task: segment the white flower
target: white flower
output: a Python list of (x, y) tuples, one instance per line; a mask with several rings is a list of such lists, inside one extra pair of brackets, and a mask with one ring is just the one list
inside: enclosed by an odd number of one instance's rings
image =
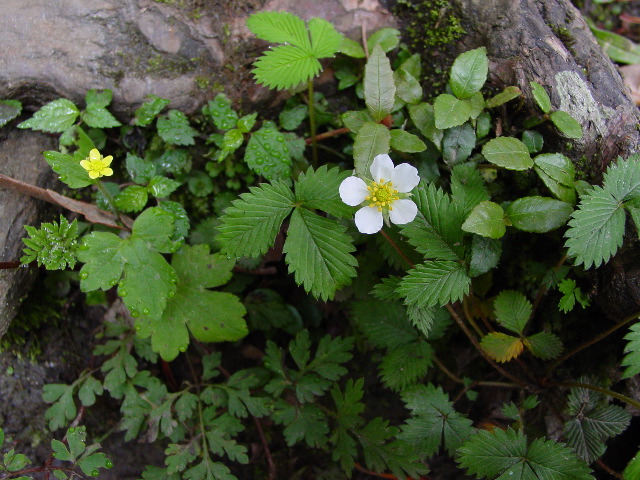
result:
[(363, 205), (355, 214), (355, 222), (358, 229), (361, 233), (370, 234), (376, 233), (382, 228), (384, 220), (397, 224), (405, 224), (410, 222), (417, 216), (417, 207), (415, 203), (407, 198), (420, 181), (417, 169), (406, 163), (400, 164), (394, 167), (392, 160), (386, 153), (375, 156), (370, 168), (373, 181), (368, 182), (356, 176), (350, 176), (341, 183), (339, 190), (340, 196), (343, 202), (351, 206)]

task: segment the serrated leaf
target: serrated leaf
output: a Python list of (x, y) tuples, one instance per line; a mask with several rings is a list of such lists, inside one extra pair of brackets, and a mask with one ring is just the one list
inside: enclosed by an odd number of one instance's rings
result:
[(364, 393), (363, 389), (364, 379), (361, 378), (354, 382), (353, 379), (349, 379), (345, 385), (344, 395), (337, 384), (333, 385), (331, 392), (336, 408), (337, 413), (336, 418), (338, 425), (331, 436), (330, 441), (334, 446), (331, 458), (335, 461), (339, 461), (342, 469), (349, 475), (352, 471), (355, 465), (355, 458), (357, 454), (357, 446), (353, 437), (349, 432), (355, 427), (359, 427), (363, 421), (361, 417), (365, 407), (361, 401)]
[(434, 108), (431, 104), (425, 103), (421, 103), (421, 104), (409, 106), (409, 114), (412, 121), (418, 130), (439, 149), (441, 149), (441, 144), (444, 133), (442, 130), (437, 128), (435, 124), (435, 117)]
[(264, 122), (260, 129), (252, 133), (246, 148), (245, 155), (245, 161), (250, 168), (260, 175), (271, 181), (286, 179), (291, 176), (291, 160), (286, 140), (283, 134), (279, 132), (273, 122)]
[(147, 96), (148, 100), (137, 109), (134, 114), (136, 124), (140, 126), (145, 126), (151, 124), (156, 117), (170, 102), (170, 100), (162, 98), (152, 94)]
[(307, 169), (307, 171), (300, 174), (294, 185), (295, 197), (296, 201), (306, 208), (311, 210), (318, 209), (322, 210), (338, 218), (350, 218), (354, 210), (347, 205), (340, 199), (339, 192), (340, 183), (350, 175), (348, 171), (341, 171), (337, 168), (333, 168), (329, 169), (325, 164), (316, 170), (312, 168)]
[(167, 466), (167, 473), (172, 474), (184, 471), (189, 463), (196, 459), (196, 452), (194, 448), (191, 444), (181, 445), (170, 443), (164, 452), (166, 456), (165, 463)]
[(169, 111), (166, 115), (159, 117), (157, 121), (157, 127), (158, 133), (163, 140), (168, 143), (174, 145), (195, 145), (194, 137), (198, 135), (197, 131), (191, 127), (187, 116), (182, 112), (174, 109)]
[(400, 129), (392, 129), (390, 132), (390, 147), (397, 151), (411, 153), (423, 152), (427, 147), (417, 136)]
[(257, 82), (263, 84), (268, 87), (281, 90), (294, 87), (301, 83), (306, 82), (317, 75), (321, 71), (322, 67), (319, 61), (304, 50), (293, 45), (279, 45), (265, 52), (254, 64), (254, 69), (252, 70)]
[(520, 338), (515, 337), (499, 332), (490, 332), (482, 338), (480, 345), (483, 350), (493, 359), (500, 363), (506, 362), (518, 357), (522, 352), (524, 348), (524, 344)]
[(358, 263), (351, 253), (355, 250), (351, 238), (345, 232), (345, 227), (303, 208), (296, 208), (292, 215), (283, 251), (286, 255), (285, 260), (291, 270), (295, 275), (296, 282), (317, 298), (325, 300), (333, 297), (335, 293), (339, 288), (348, 284), (357, 273), (355, 267)]
[(135, 183), (142, 184), (148, 183), (156, 174), (156, 168), (154, 164), (148, 160), (139, 157), (130, 153), (128, 153), (125, 161), (128, 174)]
[(77, 153), (73, 155), (74, 156), (53, 151), (45, 151), (43, 155), (46, 161), (59, 176), (60, 180), (72, 188), (83, 188), (93, 183), (85, 169), (80, 165), (80, 161), (85, 158)]
[(521, 335), (532, 312), (532, 305), (522, 293), (510, 290), (503, 290), (496, 298), (494, 302), (495, 315), (498, 321), (504, 328)]
[(593, 267), (598, 267), (611, 258), (621, 246), (623, 241), (625, 220), (625, 213), (619, 201), (611, 193), (596, 185), (588, 194), (583, 195), (579, 207), (572, 213), (568, 229), (565, 234), (566, 240), (565, 245), (568, 249), (568, 256), (575, 258), (576, 265), (583, 264), (586, 269)]
[(311, 38), (311, 44), (312, 48), (311, 53), (317, 58), (323, 58), (332, 57), (339, 49), (343, 39), (343, 35), (336, 30), (332, 24), (323, 18), (317, 17), (313, 17), (308, 22), (308, 27)]
[(621, 378), (630, 378), (640, 372), (640, 323), (636, 323), (629, 328), (630, 332), (625, 335), (624, 339), (628, 342), (624, 349), (625, 356), (621, 363), (621, 367), (626, 367)]
[(70, 128), (75, 122), (80, 112), (74, 103), (67, 99), (61, 98), (52, 101), (46, 104), (34, 113), (33, 117), (17, 125), (18, 128), (29, 128), (34, 130), (52, 133), (61, 133)]
[(402, 227), (402, 234), (406, 236), (411, 245), (426, 258), (431, 258), (439, 260), (456, 260), (462, 257), (462, 234), (461, 229), (463, 218), (457, 206), (446, 193), (432, 183), (427, 186), (421, 184), (415, 191), (414, 200), (418, 208), (418, 214), (414, 221)]
[(449, 453), (453, 454), (473, 431), (472, 422), (454, 409), (453, 404), (446, 393), (438, 386), (428, 384), (415, 386), (403, 392), (401, 396), (407, 407), (411, 412), (411, 417), (402, 428), (399, 438), (415, 445), (421, 453), (428, 458), (436, 454), (443, 443)]
[(499, 137), (491, 140), (484, 145), (482, 151), (482, 155), (490, 162), (494, 164), (510, 170), (522, 171), (531, 168), (534, 164), (531, 158), (527, 147), (518, 139), (511, 137)]
[(396, 88), (391, 67), (389, 60), (380, 46), (376, 45), (371, 52), (370, 56), (365, 66), (364, 79), (364, 99), (370, 114), (377, 123), (391, 113), (395, 99)]
[(456, 58), (452, 66), (450, 75), (449, 84), (455, 96), (461, 99), (469, 98), (481, 89), (487, 79), (488, 69), (488, 60), (485, 47), (481, 47), (463, 53)]
[(487, 238), (497, 239), (501, 238), (506, 233), (505, 213), (500, 205), (490, 201), (480, 201), (471, 211), (461, 227), (464, 231), (477, 234)]
[(581, 138), (583, 134), (581, 125), (575, 118), (568, 113), (563, 111), (554, 111), (549, 116), (550, 119), (562, 134), (566, 137), (573, 139), (577, 139)]
[(250, 192), (240, 195), (240, 199), (234, 201), (221, 218), (221, 224), (218, 228), (219, 233), (216, 239), (222, 246), (222, 251), (231, 255), (255, 257), (264, 254), (273, 243), (283, 221), (289, 214), (293, 208), (295, 200), (290, 188), (283, 182), (275, 182), (271, 184), (262, 184), (257, 187), (251, 187)]
[(552, 107), (550, 98), (545, 89), (538, 83), (534, 81), (530, 82), (531, 92), (535, 101), (543, 112), (544, 113), (549, 113)]
[(463, 266), (457, 262), (447, 261), (426, 261), (408, 272), (399, 285), (398, 292), (404, 297), (407, 304), (421, 307), (440, 306), (460, 300), (468, 293), (470, 285), (470, 279), (467, 275)]
[(3, 462), (7, 472), (16, 472), (22, 470), (25, 466), (32, 462), (23, 454), (17, 453), (16, 454), (12, 448), (10, 451), (5, 454), (3, 458)]
[(130, 185), (120, 192), (114, 199), (117, 207), (120, 211), (127, 212), (139, 212), (144, 208), (148, 200), (147, 188), (140, 185)]
[(520, 96), (522, 92), (518, 87), (514, 86), (507, 86), (503, 91), (492, 97), (486, 101), (486, 108), (494, 108), (510, 101)]
[(521, 431), (516, 432), (509, 427), (506, 431), (498, 428), (491, 431), (478, 430), (475, 435), (468, 439), (458, 451), (460, 456), (458, 461), (471, 475), (475, 475), (479, 478), (494, 478), (518, 480), (537, 480), (542, 479), (565, 480), (593, 480), (589, 467), (574, 454), (569, 448), (550, 440), (539, 438), (527, 445), (527, 439)]
[(610, 164), (603, 176), (603, 185), (607, 191), (611, 193), (618, 201), (625, 202), (640, 196), (640, 159), (637, 155), (626, 159), (619, 159), (614, 163)]
[(530, 350), (533, 355), (543, 360), (547, 360), (556, 358), (563, 352), (563, 345), (560, 339), (555, 334), (548, 332), (540, 332), (527, 337), (524, 341), (525, 346)]
[(461, 125), (469, 119), (472, 112), (472, 108), (470, 103), (455, 97), (449, 94), (441, 94), (434, 100), (434, 107), (435, 127), (442, 130)]
[(414, 384), (421, 378), (425, 376), (429, 368), (433, 362), (433, 348), (426, 342), (420, 341), (410, 343), (401, 345), (396, 348), (389, 350), (383, 357), (379, 365), (381, 378), (383, 383), (386, 387), (396, 391), (401, 391)]
[(84, 123), (93, 128), (113, 128), (123, 125), (105, 108), (92, 105), (88, 105), (86, 109), (82, 114), (81, 117)]
[(2, 127), (9, 123), (10, 121), (19, 116), (22, 110), (22, 103), (17, 100), (0, 100), (0, 127)]
[(590, 304), (588, 298), (576, 284), (574, 280), (566, 278), (558, 283), (558, 289), (563, 295), (559, 302), (559, 309), (566, 313), (574, 309), (574, 307), (577, 300), (584, 309)]
[(233, 128), (238, 120), (238, 115), (232, 107), (231, 102), (225, 94), (219, 92), (214, 99), (209, 101), (207, 105), (203, 109), (203, 113), (211, 117), (216, 127), (220, 130), (228, 130)]
[(352, 305), (352, 314), (358, 326), (373, 345), (380, 348), (385, 348), (394, 349), (401, 345), (414, 342), (419, 338), (417, 333), (404, 316), (404, 309), (397, 303), (393, 303), (382, 301), (376, 299), (372, 300), (355, 302)]
[(575, 184), (575, 169), (571, 160), (559, 153), (537, 155), (534, 159), (535, 171), (556, 198), (573, 205), (576, 201)]
[(374, 157), (380, 154), (388, 154), (390, 146), (390, 131), (384, 125), (372, 122), (365, 122), (359, 130), (355, 138), (353, 147), (354, 163), (355, 170), (357, 175), (364, 178), (371, 178), (370, 167)]
[(254, 14), (249, 17), (246, 22), (247, 26), (257, 37), (272, 43), (289, 43), (309, 52), (311, 49), (311, 44), (305, 23), (301, 18), (288, 12), (280, 12), (267, 11)]

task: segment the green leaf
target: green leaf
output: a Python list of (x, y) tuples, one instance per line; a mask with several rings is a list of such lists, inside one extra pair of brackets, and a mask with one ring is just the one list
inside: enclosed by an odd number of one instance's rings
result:
[(312, 49), (309, 37), (304, 21), (299, 17), (288, 12), (277, 12), (267, 11), (252, 15), (248, 18), (246, 23), (248, 28), (259, 38), (272, 43), (290, 43), (303, 49), (308, 50)]
[(564, 226), (573, 212), (573, 207), (569, 204), (562, 201), (544, 197), (534, 196), (529, 197), (522, 197), (509, 204), (505, 213), (506, 216), (511, 225), (520, 230), (535, 233), (544, 233)]
[(527, 439), (521, 431), (516, 432), (510, 428), (506, 430), (497, 428), (491, 431), (478, 430), (458, 451), (460, 457), (458, 461), (471, 475), (475, 475), (479, 478), (494, 478), (520, 480), (535, 480), (542, 479), (565, 480), (593, 480), (589, 467), (574, 454), (569, 448), (550, 440), (539, 438), (527, 445)]
[(522, 293), (510, 290), (503, 290), (496, 298), (494, 302), (495, 314), (498, 322), (505, 328), (517, 334), (521, 335), (532, 312), (532, 305)]
[(16, 454), (13, 449), (12, 449), (3, 456), (3, 461), (6, 471), (11, 472), (16, 472), (23, 469), (27, 464), (32, 462), (23, 454)]
[(451, 189), (452, 199), (460, 206), (461, 214), (465, 218), (471, 212), (476, 205), (483, 201), (489, 200), (490, 196), (483, 179), (474, 163), (466, 163), (454, 166), (451, 173)]
[(488, 60), (485, 47), (481, 47), (463, 53), (456, 58), (452, 66), (450, 75), (449, 84), (454, 95), (460, 99), (468, 98), (479, 91), (486, 81), (488, 72)]
[(487, 100), (486, 105), (487, 108), (494, 108), (510, 101), (520, 96), (522, 92), (518, 87), (514, 86), (507, 86), (503, 91)]
[(466, 122), (461, 125), (447, 129), (444, 133), (442, 144), (442, 157), (447, 165), (454, 165), (462, 163), (469, 157), (476, 145), (476, 134), (473, 128), (469, 122)]
[(355, 138), (353, 147), (354, 163), (356, 174), (361, 177), (367, 178), (371, 177), (370, 167), (374, 157), (380, 154), (388, 154), (390, 146), (390, 131), (384, 125), (372, 122), (365, 122), (359, 130)]
[(67, 442), (69, 446), (70, 457), (70, 461), (75, 462), (86, 449), (85, 445), (86, 437), (86, 427), (82, 426), (74, 428), (69, 428), (66, 434)]
[(33, 117), (17, 125), (18, 128), (24, 128), (51, 133), (61, 133), (70, 128), (75, 122), (80, 112), (74, 103), (64, 98), (60, 98), (46, 104), (34, 113)]
[(411, 417), (402, 428), (402, 432), (397, 437), (414, 445), (424, 456), (428, 458), (436, 454), (442, 443), (450, 454), (454, 454), (464, 441), (473, 431), (472, 422), (461, 414), (455, 411), (453, 404), (440, 386), (429, 384), (415, 386), (403, 392), (402, 397), (407, 409), (411, 411)]
[(82, 404), (82, 405), (86, 407), (91, 406), (95, 403), (96, 395), (102, 395), (103, 391), (102, 383), (96, 379), (92, 376), (88, 376), (82, 384), (78, 391), (78, 397)]
[(244, 160), (253, 171), (271, 181), (286, 179), (291, 176), (291, 160), (286, 140), (283, 134), (277, 130), (276, 125), (272, 122), (264, 122), (261, 128), (253, 133), (250, 138), (246, 148)]
[(435, 127), (442, 130), (460, 125), (467, 121), (470, 117), (472, 112), (472, 107), (470, 103), (455, 97), (449, 94), (441, 94), (434, 100), (434, 107)]
[(428, 368), (432, 365), (434, 350), (427, 342), (421, 340), (415, 342), (401, 345), (394, 349), (388, 351), (383, 357), (379, 365), (382, 382), (385, 386), (395, 391), (403, 391), (408, 387), (414, 385), (422, 378), (426, 375)]
[(583, 134), (581, 125), (573, 116), (563, 111), (555, 111), (550, 114), (550, 119), (562, 134), (566, 137), (573, 139), (577, 139), (581, 138)]
[(172, 474), (184, 471), (189, 463), (190, 463), (196, 459), (196, 450), (189, 444), (181, 445), (170, 443), (164, 452), (166, 456), (165, 463), (167, 466), (167, 473)]
[(122, 190), (115, 198), (116, 207), (121, 211), (126, 212), (140, 212), (146, 205), (148, 200), (147, 189), (146, 187), (139, 185), (131, 185)]
[(340, 117), (343, 122), (344, 126), (353, 132), (358, 134), (358, 132), (365, 122), (371, 122), (372, 124), (376, 124), (372, 118), (369, 114), (367, 110), (359, 110), (355, 111), (351, 110), (344, 113)]
[(0, 127), (2, 127), (9, 123), (10, 121), (19, 116), (22, 110), (22, 103), (17, 100), (0, 100)]
[(344, 395), (337, 384), (333, 385), (331, 392), (336, 408), (337, 413), (336, 418), (338, 424), (330, 438), (330, 442), (335, 446), (332, 453), (332, 460), (340, 462), (340, 466), (349, 476), (355, 465), (355, 460), (357, 453), (357, 446), (353, 437), (349, 432), (355, 427), (359, 427), (363, 422), (361, 415), (364, 411), (365, 407), (361, 400), (364, 394), (363, 388), (364, 380), (361, 378), (354, 382), (353, 379), (348, 379), (344, 389)]
[(85, 169), (80, 165), (80, 161), (85, 158), (77, 153), (73, 155), (74, 156), (53, 151), (45, 151), (43, 155), (46, 161), (59, 176), (60, 180), (65, 183), (71, 188), (83, 188), (93, 183)]
[(540, 332), (526, 338), (524, 341), (525, 346), (530, 350), (533, 355), (543, 360), (547, 360), (556, 358), (563, 352), (563, 345), (560, 339), (555, 334), (548, 332)]
[(559, 302), (559, 309), (566, 313), (574, 309), (574, 307), (577, 300), (584, 309), (590, 304), (588, 298), (576, 284), (574, 280), (566, 278), (558, 283), (558, 289), (563, 295)]
[(408, 104), (417, 104), (422, 100), (423, 94), (422, 87), (417, 79), (410, 73), (404, 70), (397, 70), (394, 74), (394, 80), (396, 87), (396, 96)]
[(636, 155), (624, 160), (620, 159), (614, 163), (610, 164), (603, 176), (603, 185), (607, 191), (611, 193), (618, 201), (625, 202), (640, 196), (640, 158)]
[(279, 122), (282, 129), (289, 130), (296, 130), (302, 123), (307, 117), (308, 113), (308, 107), (302, 104), (298, 104), (290, 108), (286, 108), (281, 111), (279, 115)]
[(622, 245), (624, 233), (625, 217), (624, 210), (618, 200), (610, 193), (599, 186), (595, 186), (592, 190), (583, 196), (578, 209), (574, 211), (569, 222), (569, 227), (565, 234), (566, 240), (565, 245), (568, 249), (568, 256), (575, 258), (576, 265), (583, 264), (586, 269), (593, 267), (598, 267), (604, 262), (608, 261)]
[(364, 301), (357, 301), (352, 304), (352, 315), (361, 331), (363, 332), (369, 342), (375, 347), (382, 348), (394, 349), (402, 345), (413, 343), (419, 339), (418, 333), (405, 318), (403, 307), (396, 302), (391, 303), (375, 299)]
[(160, 136), (164, 141), (172, 145), (195, 145), (194, 137), (198, 135), (198, 132), (190, 126), (187, 116), (183, 113), (177, 110), (170, 110), (167, 114), (158, 118), (157, 123), (157, 129)]
[(540, 108), (545, 114), (550, 112), (552, 107), (550, 98), (545, 89), (538, 83), (534, 81), (530, 82), (531, 92), (534, 99)]
[(398, 293), (405, 297), (407, 304), (421, 307), (440, 306), (460, 300), (468, 293), (470, 285), (470, 279), (466, 274), (464, 266), (456, 262), (448, 261), (428, 261), (411, 269), (401, 282), (398, 288)]
[(307, 403), (299, 405), (292, 405), (280, 399), (276, 404), (272, 417), (275, 423), (281, 425), (285, 426), (283, 433), (288, 446), (292, 446), (298, 443), (304, 439), (308, 446), (314, 448), (322, 448), (327, 445), (329, 431), (325, 415), (319, 407), (313, 404)]
[(300, 174), (294, 185), (295, 195), (295, 200), (303, 206), (310, 210), (319, 209), (324, 211), (338, 218), (350, 218), (354, 210), (345, 204), (340, 198), (339, 193), (339, 186), (343, 180), (349, 176), (349, 172), (344, 171), (342, 172), (337, 168), (333, 168), (329, 169), (325, 164), (316, 170), (312, 168), (307, 169), (307, 171)]
[(436, 127), (434, 108), (431, 104), (426, 103), (422, 103), (417, 105), (410, 105), (408, 109), (410, 117), (413, 123), (419, 131), (439, 149), (441, 149), (441, 145), (444, 132)]
[(507, 362), (517, 357), (522, 353), (524, 346), (523, 341), (519, 338), (499, 332), (490, 332), (482, 338), (480, 345), (482, 349), (493, 359), (500, 363)]
[(537, 155), (534, 159), (535, 171), (556, 198), (572, 205), (576, 203), (575, 182), (575, 169), (571, 160), (559, 153)]
[(500, 205), (490, 201), (481, 201), (472, 210), (462, 225), (462, 230), (480, 235), (484, 237), (495, 239), (501, 238), (506, 233), (505, 218), (505, 213)]
[(340, 47), (343, 40), (343, 35), (336, 30), (332, 24), (323, 18), (317, 17), (313, 17), (308, 22), (308, 28), (311, 36), (312, 54), (317, 58), (324, 58), (333, 57)]
[(156, 168), (154, 164), (148, 160), (138, 157), (138, 156), (127, 153), (126, 161), (126, 168), (129, 175), (134, 182), (140, 184), (147, 184), (156, 174)]
[(590, 24), (591, 31), (604, 52), (615, 62), (629, 64), (640, 64), (640, 46), (626, 37), (615, 33), (608, 30), (600, 29), (595, 26)]
[(376, 45), (371, 52), (370, 56), (365, 66), (364, 79), (364, 99), (370, 114), (377, 123), (391, 113), (395, 99), (396, 88), (391, 67), (389, 60), (380, 46)]
[(146, 126), (152, 123), (156, 117), (170, 102), (170, 100), (162, 98), (152, 94), (147, 96), (148, 100), (139, 107), (134, 113), (135, 119), (135, 123), (140, 126)]
[(122, 125), (109, 111), (102, 107), (92, 105), (88, 105), (85, 111), (82, 113), (81, 117), (84, 123), (90, 127), (95, 128), (114, 128)]
[(45, 411), (45, 418), (48, 422), (49, 431), (54, 431), (62, 427), (75, 418), (77, 410), (73, 398), (73, 393), (74, 389), (73, 385), (55, 384), (48, 384), (43, 387), (42, 397), (45, 402), (54, 404)]
[[(544, 144), (544, 137), (538, 132), (534, 130), (525, 130), (522, 134), (522, 142), (526, 145), (528, 149), (531, 154), (541, 151)], [(548, 155), (553, 155), (552, 153)]]
[(625, 347), (624, 350), (625, 355), (621, 363), (621, 367), (626, 367), (621, 378), (630, 378), (640, 373), (640, 322), (633, 325), (629, 328), (630, 332), (625, 335), (624, 339), (628, 342)]
[(285, 260), (291, 270), (295, 275), (295, 281), (316, 297), (325, 300), (333, 297), (336, 291), (343, 286), (347, 285), (357, 273), (355, 269), (357, 262), (351, 253), (355, 250), (351, 239), (345, 232), (345, 227), (303, 208), (297, 208), (293, 212), (283, 250), (286, 255)]
[(469, 265), (469, 276), (473, 278), (483, 274), (496, 267), (500, 259), (502, 251), (502, 243), (498, 240), (476, 235), (474, 235), (472, 240), (471, 249), (471, 259)]
[(51, 439), (51, 447), (53, 451), (53, 455), (57, 460), (64, 461), (71, 461), (71, 454), (64, 443), (56, 439)]
[(370, 53), (378, 45), (386, 54), (398, 46), (400, 42), (401, 32), (394, 28), (388, 27), (384, 27), (376, 31), (367, 38), (367, 46)]
[(402, 227), (402, 232), (407, 238), (409, 243), (416, 247), (417, 251), (426, 257), (441, 260), (457, 260), (462, 258), (462, 233), (460, 229), (462, 224), (463, 218), (457, 206), (446, 193), (432, 183), (425, 187), (423, 183), (416, 189), (414, 199), (418, 207), (418, 215), (414, 221)]
[(343, 37), (342, 41), (338, 50), (338, 52), (353, 58), (365, 58), (366, 55), (364, 49), (361, 44), (347, 37)]
[(415, 153), (424, 151), (427, 147), (417, 136), (400, 129), (392, 129), (390, 132), (390, 146), (395, 150), (408, 153)]
[(95, 472), (99, 472), (98, 468), (110, 468), (111, 462), (104, 453), (100, 452), (86, 456), (78, 461), (78, 465), (85, 475), (90, 476), (96, 476)]
[(534, 164), (531, 158), (527, 146), (517, 139), (512, 137), (499, 137), (491, 140), (484, 145), (482, 151), (482, 155), (490, 162), (509, 170), (516, 170), (518, 171), (530, 169)]
[(276, 181), (272, 184), (262, 184), (257, 187), (251, 187), (250, 192), (240, 195), (240, 199), (234, 201), (221, 218), (221, 224), (218, 228), (219, 233), (216, 239), (222, 246), (222, 251), (230, 255), (256, 257), (265, 253), (272, 245), (283, 221), (289, 214), (294, 206), (295, 200), (290, 188), (283, 182)]
[(209, 101), (207, 105), (203, 109), (203, 113), (211, 117), (217, 129), (222, 130), (228, 130), (233, 128), (236, 124), (238, 120), (238, 115), (232, 107), (231, 101), (224, 93), (218, 93), (214, 99)]
[(254, 64), (253, 73), (257, 82), (271, 88), (282, 90), (294, 87), (301, 83), (306, 82), (320, 73), (322, 66), (318, 60), (312, 56), (306, 51), (293, 45), (279, 45), (265, 52)]
[(4, 432), (2, 428), (0, 428), (0, 447), (1, 449), (4, 443), (5, 437), (5, 436)]
[(629, 462), (626, 467), (622, 474), (624, 479), (634, 479), (640, 477), (640, 455), (636, 454)]

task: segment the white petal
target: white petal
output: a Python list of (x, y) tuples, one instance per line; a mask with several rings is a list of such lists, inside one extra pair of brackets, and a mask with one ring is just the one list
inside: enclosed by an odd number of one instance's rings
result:
[(414, 189), (419, 184), (420, 180), (417, 169), (408, 163), (403, 163), (397, 166), (396, 166), (392, 174), (391, 179), (394, 188), (401, 193), (407, 193)]
[(363, 202), (368, 194), (367, 184), (361, 179), (355, 176), (348, 177), (340, 184), (339, 191), (340, 196), (343, 202), (351, 206), (357, 206)]
[(390, 180), (392, 176), (394, 168), (393, 162), (390, 157), (386, 154), (380, 154), (375, 157), (371, 165), (370, 170), (374, 181), (378, 182), (382, 179), (386, 182)]
[(361, 233), (370, 234), (378, 233), (383, 225), (383, 217), (381, 212), (376, 207), (366, 206), (358, 210), (355, 215), (355, 222), (358, 229)]
[(400, 199), (393, 202), (391, 206), (393, 209), (389, 211), (389, 217), (392, 223), (400, 225), (411, 222), (417, 216), (417, 205), (412, 200), (406, 199)]

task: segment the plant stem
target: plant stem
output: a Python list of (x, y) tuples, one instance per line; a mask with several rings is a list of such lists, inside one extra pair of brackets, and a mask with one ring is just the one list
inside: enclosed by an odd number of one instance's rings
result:
[(640, 410), (640, 402), (637, 401), (631, 398), (608, 389), (601, 387), (584, 383), (572, 381), (568, 381), (566, 382), (553, 382), (552, 385), (559, 386), (574, 388), (583, 388), (591, 390), (596, 391), (605, 395), (615, 398), (636, 408)]
[(632, 321), (636, 319), (640, 316), (640, 312), (631, 315), (595, 337), (576, 347), (559, 358), (552, 363), (547, 370), (546, 375), (547, 376), (559, 365), (584, 349), (598, 342)]
[(381, 234), (398, 253), (401, 257), (402, 259), (406, 261), (411, 268), (414, 268), (415, 266), (413, 263), (396, 244), (382, 228), (380, 231)]
[(309, 112), (310, 134), (312, 149), (312, 165), (314, 169), (318, 167), (318, 153), (316, 133), (316, 124), (314, 102), (314, 94), (313, 81), (312, 79), (308, 81), (308, 102)]

